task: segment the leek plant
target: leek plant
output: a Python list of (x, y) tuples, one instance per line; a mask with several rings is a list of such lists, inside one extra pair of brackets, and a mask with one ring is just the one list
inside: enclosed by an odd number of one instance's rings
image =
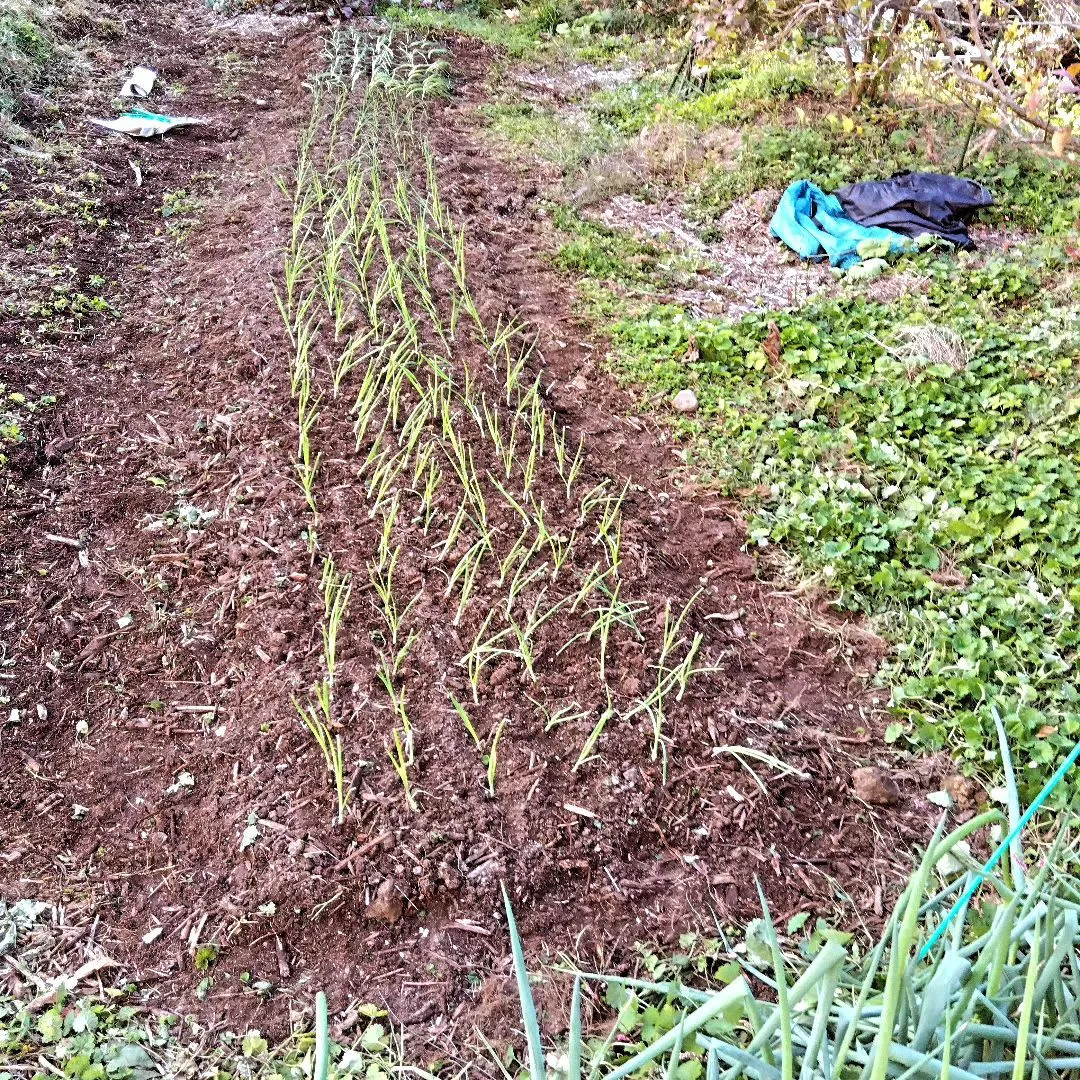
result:
[[(764, 965), (755, 966), (737, 951), (730, 958), (744, 969), (720, 990), (693, 990), (677, 982), (652, 982), (573, 970), (569, 1030), (560, 1051), (545, 1056), (521, 943), (507, 894), (505, 901), (531, 1080), (544, 1080), (555, 1070), (568, 1080), (602, 1076), (606, 1080), (650, 1074), (703, 1075), (710, 1080), (826, 1080), (942, 1077), (953, 1079), (1080, 1077), (1080, 850), (1066, 823), (1036, 861), (1015, 856), (989, 868), (972, 864), (964, 841), (981, 832), (1018, 826), (1016, 801), (1008, 814), (992, 808), (947, 833), (944, 819), (906, 885), (875, 948), (867, 952), (835, 932), (819, 933), (801, 946), (784, 947), (762, 894)], [(587, 1033), (582, 1016), (586, 986), (606, 983), (608, 1000), (620, 1009), (607, 1039)], [(647, 1039), (641, 1037), (640, 1018), (645, 1007), (667, 1003), (675, 1009), (674, 1022), (660, 1035), (654, 1025)], [(953, 914), (953, 901), (976, 883), (979, 891)], [(1009, 788), (1015, 794), (1011, 767), (1007, 767)]]

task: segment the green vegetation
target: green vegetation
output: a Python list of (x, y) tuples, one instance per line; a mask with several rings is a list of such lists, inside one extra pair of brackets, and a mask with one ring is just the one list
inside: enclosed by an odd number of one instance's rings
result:
[(185, 189), (178, 189), (174, 191), (167, 191), (163, 195), (160, 211), (162, 217), (166, 222), (166, 232), (178, 241), (182, 241), (197, 223), (197, 215), (204, 205), (201, 200)]
[(119, 317), (119, 311), (105, 294), (109, 283), (100, 275), (83, 275), (75, 265), (65, 264), (48, 266), (31, 277), (0, 272), (0, 282), (9, 286), (11, 290), (0, 308), (4, 315), (24, 321), (19, 335), (21, 343), (30, 347), (41, 340), (72, 335), (86, 336), (106, 316)]
[[(71, 976), (56, 977), (51, 961), (60, 933), (48, 923), (53, 910), (48, 904), (25, 900), (6, 905), (0, 901), (0, 937), (13, 972), (0, 991), (0, 1080), (47, 1080), (58, 1075), (75, 1080), (152, 1080), (159, 1077), (234, 1077), (238, 1080), (309, 1080), (313, 1077), (363, 1077), (367, 1080), (387, 1080), (402, 1067), (402, 1044), (389, 1027), (384, 1011), (369, 1003), (357, 1006), (357, 1031), (346, 1044), (331, 1043), (326, 1033), (325, 1012), (313, 1031), (301, 1020), (285, 1040), (272, 1046), (259, 1030), (210, 1034), (194, 1018), (165, 1013), (150, 1005), (151, 995), (138, 986), (115, 978), (112, 961), (74, 966)], [(258, 1001), (274, 995), (274, 986), (243, 973), (236, 992)], [(98, 976), (106, 984), (103, 993), (83, 991)], [(197, 952), (191, 961), (195, 971), (206, 969)], [(412, 1066), (409, 1072), (423, 1080), (431, 1074)], [(214, 978), (207, 975), (202, 984), (209, 989)], [(317, 1061), (321, 1053), (325, 1060), (321, 1072)]]
[[(743, 65), (717, 70), (707, 92), (676, 78), (673, 67), (653, 71), (632, 82), (587, 94), (581, 108), (570, 109), (524, 101), (505, 92), (496, 100), (480, 106), (480, 112), (489, 119), (493, 130), (503, 139), (524, 146), (568, 175), (602, 156), (633, 145), (630, 141), (655, 124), (691, 124), (694, 131), (716, 125), (739, 122), (775, 111), (786, 99), (803, 93), (816, 82), (815, 66), (805, 58), (793, 62), (768, 52)], [(756, 189), (753, 179), (766, 169), (775, 172), (776, 162), (790, 153), (786, 147), (778, 157), (770, 153), (759, 162), (754, 154), (747, 154), (743, 172), (731, 182), (736, 197)]]
[(651, 20), (635, 6), (616, 5), (610, 8), (589, 8), (575, 0), (549, 0), (516, 6), (515, 13), (506, 13), (491, 0), (474, 0), (449, 10), (408, 3), (390, 5), (380, 13), (395, 24), (416, 31), (433, 35), (457, 34), (478, 39), (503, 51), (507, 57), (532, 61), (569, 57), (585, 62), (611, 62), (614, 58), (627, 59), (655, 51), (655, 43), (638, 34)]
[(59, 17), (55, 8), (48, 4), (31, 3), (26, 0), (8, 0), (0, 11), (0, 121), (11, 120), (18, 112), (23, 95), (47, 90), (65, 78), (69, 61), (68, 55), (58, 41), (55, 28)]
[(805, 55), (792, 58), (775, 53), (741, 55), (738, 62), (714, 66), (709, 70), (707, 83), (704, 89), (668, 106), (668, 111), (677, 116), (691, 120), (703, 127), (713, 124), (743, 123), (811, 89), (817, 81), (817, 68), (813, 59)]
[(467, 6), (445, 11), (438, 8), (408, 5), (386, 7), (381, 14), (392, 23), (405, 29), (426, 33), (457, 34), (473, 37), (504, 50), (511, 57), (522, 58), (536, 51), (540, 46), (540, 26), (536, 21), (523, 19), (513, 20), (503, 17), (488, 17)]
[[(1000, 701), (1027, 768), (1025, 791), (1080, 737), (1080, 711), (1073, 669), (1080, 632), (1076, 571), (1080, 554), (1080, 433), (1073, 367), (1080, 355), (1080, 314), (1047, 289), (1061, 269), (1060, 256), (1033, 252), (1025, 259), (960, 260), (924, 255), (907, 261), (931, 280), (930, 293), (886, 306), (856, 299), (819, 300), (794, 313), (752, 315), (736, 323), (692, 319), (677, 310), (660, 309), (616, 327), (619, 371), (651, 390), (695, 389), (703, 412), (681, 424), (699, 448), (699, 464), (727, 494), (752, 493), (751, 541), (781, 543), (835, 593), (837, 605), (874, 616), (898, 647), (882, 673), (909, 732), (923, 745), (948, 748), (976, 769), (993, 743), (989, 704)], [(773, 324), (780, 330), (781, 358), (771, 361), (763, 346)]]
[(1054, 236), (1074, 235), (1080, 216), (1080, 192), (1078, 186), (1080, 171), (1075, 164), (1020, 150), (1007, 149), (973, 160), (965, 170), (965, 174), (989, 186), (995, 195), (995, 206), (986, 213), (986, 220), (997, 223), (1004, 223)]
[(561, 246), (555, 257), (555, 266), (577, 275), (613, 282), (629, 284), (655, 283), (662, 272), (661, 259), (671, 260), (658, 245), (641, 241), (626, 233), (591, 222), (569, 208), (557, 207), (553, 216), (554, 224), (573, 238)]
[(23, 393), (9, 389), (4, 383), (0, 381), (0, 467), (7, 464), (11, 449), (25, 441), (25, 429), (28, 422), (36, 413), (55, 404), (56, 398), (52, 395), (43, 395), (32, 401)]
[(565, 175), (571, 174), (593, 159), (606, 152), (617, 142), (617, 136), (604, 126), (595, 124), (585, 114), (560, 115), (554, 108), (523, 102), (491, 102), (481, 106), (479, 112), (489, 120), (492, 131), (501, 138), (527, 149), (537, 157), (554, 165)]
[[(796, 179), (808, 179), (829, 191), (856, 181), (886, 178), (902, 171), (953, 171), (960, 157), (964, 135), (945, 117), (921, 117), (913, 112), (898, 111), (882, 119), (844, 117), (833, 112), (823, 120), (810, 121), (807, 117), (794, 125), (772, 125), (746, 131), (734, 167), (708, 170), (690, 196), (697, 215), (705, 221), (726, 209), (733, 202), (762, 188), (780, 189)], [(995, 206), (987, 212), (983, 220), (1061, 236), (1073, 228), (1080, 213), (1076, 166), (1020, 149), (1007, 148), (968, 162), (963, 174), (988, 185), (995, 195)]]
[(902, 170), (931, 167), (925, 156), (925, 147), (916, 130), (900, 127), (890, 131), (871, 122), (845, 125), (840, 117), (834, 115), (833, 119), (813, 124), (806, 122), (791, 126), (773, 124), (744, 132), (742, 144), (734, 167), (711, 170), (703, 176), (691, 199), (696, 212), (703, 220), (719, 214), (737, 200), (763, 188), (782, 189), (796, 179), (808, 179), (828, 191), (857, 180), (884, 178)]
[(599, 90), (588, 99), (587, 109), (598, 123), (612, 129), (620, 135), (628, 137), (636, 136), (657, 118), (661, 105), (670, 102), (670, 75), (667, 71), (648, 75), (629, 83), (609, 89)]

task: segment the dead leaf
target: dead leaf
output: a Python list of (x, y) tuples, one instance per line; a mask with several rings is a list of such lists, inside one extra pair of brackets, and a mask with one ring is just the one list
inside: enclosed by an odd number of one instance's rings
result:
[(367, 905), (364, 914), (365, 918), (375, 920), (382, 920), (391, 924), (395, 923), (401, 918), (403, 909), (401, 901), (395, 893), (393, 879), (386, 878), (379, 886), (375, 896), (371, 903)]
[(56, 1003), (62, 991), (66, 993), (69, 988), (74, 988), (82, 980), (109, 968), (120, 966), (117, 961), (113, 960), (107, 956), (100, 956), (86, 962), (70, 975), (60, 978), (53, 988), (35, 997), (28, 1005), (28, 1009), (32, 1014)]
[(69, 981), (73, 984), (107, 969), (120, 966), (117, 961), (107, 956), (103, 955), (87, 961), (71, 974)]
[(782, 360), (783, 348), (780, 330), (775, 322), (770, 322), (768, 334), (763, 344), (763, 349), (772, 367), (778, 366)]

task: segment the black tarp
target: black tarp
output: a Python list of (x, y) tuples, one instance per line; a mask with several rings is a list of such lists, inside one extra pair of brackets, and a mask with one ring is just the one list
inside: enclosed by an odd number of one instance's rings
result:
[(913, 238), (928, 233), (939, 236), (964, 249), (972, 249), (974, 245), (967, 232), (967, 220), (976, 210), (993, 205), (993, 197), (986, 188), (974, 181), (949, 175), (930, 173), (901, 173), (888, 180), (854, 183), (835, 192), (849, 218), (863, 225), (884, 227)]

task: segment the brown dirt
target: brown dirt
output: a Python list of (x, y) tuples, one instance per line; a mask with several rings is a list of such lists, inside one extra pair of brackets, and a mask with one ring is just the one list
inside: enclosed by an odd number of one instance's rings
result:
[[(95, 941), (166, 1004), (240, 1031), (245, 1022), (280, 1031), (291, 1002), (325, 987), (339, 1010), (352, 999), (382, 1001), (433, 1045), (453, 1045), (462, 1021), (497, 1023), (508, 953), (498, 888), (506, 880), (533, 960), (568, 952), (590, 965), (633, 967), (636, 941), (661, 942), (757, 914), (756, 878), (780, 919), (803, 909), (872, 922), (903, 870), (903, 851), (926, 835), (925, 774), (901, 773), (902, 805), (878, 812), (854, 800), (848, 780), (853, 765), (883, 758), (878, 710), (864, 688), (881, 652), (877, 639), (772, 585), (769, 567), (745, 553), (738, 510), (695, 488), (667, 428), (642, 418), (601, 371), (603, 348), (575, 320), (568, 283), (546, 267), (552, 239), (537, 204), (538, 182), (496, 160), (471, 123), (490, 56), (474, 43), (457, 43), (458, 92), (427, 123), (448, 205), (468, 229), (475, 292), (485, 313), (518, 312), (537, 337), (547, 401), (589, 449), (589, 477), (634, 481), (624, 514), (624, 552), (639, 595), (654, 614), (706, 587), (692, 622), (721, 671), (693, 685), (672, 723), (669, 781), (649, 755), (649, 734), (630, 724), (606, 731), (597, 762), (570, 772), (592, 719), (544, 732), (518, 678), (491, 677), (477, 727), (512, 717), (500, 749), (496, 797), (488, 797), (482, 765), (442, 695), (460, 651), (438, 603), (430, 602), (411, 680), (422, 812), (409, 814), (382, 747), (391, 723), (371, 671), (373, 607), (357, 598), (341, 657), (356, 694), (346, 735), (357, 795), (345, 826), (333, 827), (325, 770), (291, 703), (318, 674), (320, 601), (303, 532), (308, 518), (292, 465), (296, 435), (286, 367), (287, 345), (271, 292), (290, 209), (274, 182), (287, 174), (309, 99), (300, 84), (318, 58), (318, 32), (289, 22), (263, 34), (222, 27), (194, 0), (151, 9), (125, 5), (126, 35), (100, 55), (91, 97), (73, 100), (65, 119), (79, 158), (71, 176), (13, 158), (4, 236), (29, 305), (42, 267), (57, 262), (109, 278), (121, 318), (62, 325), (22, 308), (0, 321), (6, 383), (60, 395), (7, 466), (0, 518), (6, 687), (19, 720), (0, 725), (0, 894), (78, 901), (99, 918)], [(105, 114), (121, 62), (152, 62), (210, 126), (138, 145), (89, 133), (82, 119)], [(355, 490), (326, 490), (325, 534), (361, 569), (375, 542)], [(34, 201), (87, 167), (99, 172), (106, 227), (43, 213)], [(182, 189), (202, 200), (197, 223), (182, 241), (162, 227), (164, 193)], [(584, 650), (545, 658), (553, 700), (569, 698), (590, 659)], [(780, 777), (761, 766), (761, 788), (723, 745), (768, 751), (805, 775)], [(194, 940), (221, 948), (205, 1004), (195, 1002)], [(620, 656), (619, 687), (647, 678), (642, 655)], [(244, 988), (244, 972), (281, 988), (269, 1001)], [(383, 914), (403, 913), (394, 923), (364, 917), (381, 890)], [(241, 853), (241, 835), (254, 822), (259, 839)], [(144, 182), (136, 188), (129, 159), (137, 153)], [(48, 537), (80, 539), (82, 551)]]

